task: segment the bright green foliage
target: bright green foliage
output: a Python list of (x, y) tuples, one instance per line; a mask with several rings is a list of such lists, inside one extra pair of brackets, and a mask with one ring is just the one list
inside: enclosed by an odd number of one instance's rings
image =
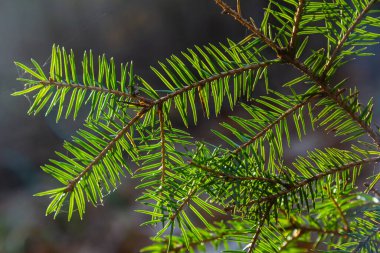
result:
[[(369, 179), (365, 193), (359, 190), (357, 180), (362, 171), (380, 162), (380, 132), (372, 128), (374, 101), (359, 102), (359, 88), (349, 88), (344, 80), (338, 80), (334, 74), (341, 66), (355, 57), (371, 55), (367, 47), (378, 44), (380, 21), (378, 0), (354, 0), (324, 1), (295, 0), (269, 1), (260, 25), (253, 18), (245, 19), (240, 12), (240, 5), (235, 8), (220, 0), (214, 0), (224, 13), (232, 17), (252, 33), (238, 42), (227, 42), (188, 49), (177, 56), (173, 55), (151, 69), (166, 88), (157, 90), (134, 72), (132, 63), (116, 68), (114, 61), (101, 56), (96, 62), (91, 52), (84, 54), (81, 67), (76, 66), (73, 52), (68, 53), (62, 48), (53, 45), (50, 73), (45, 73), (39, 64), (32, 60), (33, 68), (20, 63), (15, 64), (30, 75), (30, 79), (20, 79), (25, 85), (25, 89), (12, 95), (33, 95), (33, 103), (28, 112), (34, 115), (44, 109), (46, 114), (55, 112), (57, 121), (63, 116), (76, 118), (83, 105), (89, 112), (83, 128), (63, 146), (66, 150), (41, 168), (59, 181), (58, 188), (35, 194), (52, 198), (45, 214), (67, 212), (69, 221), (76, 211), (82, 219), (88, 202), (96, 206), (127, 177), (140, 180), (141, 196), (137, 199), (148, 208), (137, 211), (151, 217), (143, 224), (156, 227), (157, 232), (152, 245), (145, 248), (142, 252), (210, 252), (212, 248), (225, 252), (378, 252), (380, 247), (380, 218), (379, 195), (376, 188), (380, 173), (374, 173)], [(208, 118), (213, 114), (217, 117), (228, 104), (231, 110), (239, 105), (247, 116), (230, 116), (228, 121), (221, 123), (221, 129), (211, 131), (220, 139), (220, 143), (213, 144), (197, 141), (188, 133), (172, 123), (172, 111), (178, 112), (187, 128), (192, 121), (196, 126), (200, 114)], [(311, 149), (291, 160), (285, 153), (319, 128), (343, 144), (341, 148), (326, 146), (320, 149)], [(270, 83), (271, 66), (280, 64), (298, 70), (298, 76), (283, 83), (281, 88), (274, 90)], [(259, 84), (265, 87), (266, 95), (258, 95), (255, 89)], [(322, 48), (310, 48), (312, 40), (318, 40)], [(137, 169), (132, 169), (131, 163), (137, 164)]]

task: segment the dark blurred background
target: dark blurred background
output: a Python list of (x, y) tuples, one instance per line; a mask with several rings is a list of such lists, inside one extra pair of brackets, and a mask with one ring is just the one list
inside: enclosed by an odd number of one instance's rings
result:
[[(56, 183), (38, 168), (54, 155), (54, 150), (62, 150), (63, 139), (68, 139), (80, 125), (81, 121), (63, 120), (57, 125), (53, 115), (46, 118), (42, 116), (31, 117), (26, 115), (29, 103), (25, 97), (10, 97), (11, 92), (22, 89), (22, 85), (15, 80), (24, 74), (16, 69), (12, 61), (28, 62), (31, 57), (39, 62), (49, 64), (51, 45), (55, 43), (74, 50), (79, 57), (85, 49), (92, 49), (95, 54), (104, 54), (114, 57), (117, 62), (125, 62), (133, 59), (136, 67), (136, 72), (149, 80), (155, 81), (149, 67), (173, 53), (177, 53), (196, 44), (200, 45), (212, 42), (225, 41), (226, 36), (237, 41), (248, 33), (226, 15), (220, 15), (220, 9), (210, 0), (70, 0), (16, 0), (0, 0), (0, 198), (0, 253), (36, 252), (40, 253), (55, 252), (90, 252), (94, 253), (115, 252), (136, 252), (143, 246), (149, 244), (148, 237), (154, 234), (153, 228), (138, 226), (147, 217), (138, 215), (133, 210), (140, 208), (134, 201), (138, 193), (134, 188), (136, 183), (127, 178), (117, 191), (105, 200), (105, 205), (95, 208), (89, 207), (83, 221), (76, 219), (68, 224), (64, 215), (54, 220), (43, 215), (49, 199), (32, 197), (34, 193), (47, 189)], [(376, 102), (380, 97), (380, 76), (379, 67), (380, 60), (378, 56), (364, 59), (346, 66), (340, 75), (344, 76), (350, 74), (350, 82), (360, 87), (363, 99), (374, 96)], [(324, 141), (317, 133), (293, 148), (294, 153), (305, 149), (305, 145), (318, 145)], [(260, 10), (259, 1), (243, 0), (243, 4), (253, 13)], [(206, 127), (204, 120), (196, 130), (201, 138), (208, 136), (208, 131), (198, 130)], [(375, 122), (380, 122), (378, 118), (380, 111), (376, 106)], [(274, 81), (281, 82), (278, 76)], [(207, 129), (211, 128), (208, 121)]]

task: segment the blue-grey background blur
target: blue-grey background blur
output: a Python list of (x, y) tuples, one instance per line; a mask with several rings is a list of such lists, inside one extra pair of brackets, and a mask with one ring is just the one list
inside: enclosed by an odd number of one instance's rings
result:
[[(28, 62), (31, 57), (42, 63), (49, 63), (51, 45), (55, 43), (74, 50), (79, 57), (87, 49), (91, 49), (97, 54), (105, 53), (119, 62), (134, 60), (137, 73), (149, 80), (155, 80), (149, 67), (172, 53), (177, 53), (196, 44), (200, 45), (210, 42), (224, 41), (226, 37), (238, 40), (248, 33), (226, 15), (220, 15), (220, 9), (210, 0), (50, 0), (0, 0), (0, 253), (33, 252), (43, 253), (48, 252), (137, 252), (139, 248), (149, 243), (148, 237), (154, 233), (153, 228), (138, 226), (146, 217), (137, 214), (132, 210), (140, 208), (134, 201), (139, 192), (133, 188), (137, 184), (127, 178), (117, 191), (107, 198), (104, 205), (97, 208), (88, 207), (84, 221), (75, 220), (68, 224), (64, 216), (55, 220), (44, 216), (44, 211), (49, 199), (32, 197), (32, 194), (54, 185), (54, 180), (44, 174), (38, 167), (53, 157), (55, 150), (60, 150), (64, 139), (68, 139), (80, 125), (80, 121), (63, 120), (56, 125), (54, 117), (26, 116), (29, 103), (26, 97), (10, 97), (11, 92), (22, 89), (22, 85), (15, 79), (24, 75), (14, 66), (13, 61)], [(347, 66), (340, 75), (351, 75), (350, 82), (359, 86), (364, 100), (373, 95), (380, 102), (380, 86), (379, 56), (359, 60)], [(297, 144), (293, 149), (295, 153), (309, 146), (318, 145), (323, 141), (317, 133), (307, 138), (305, 142)], [(250, 13), (258, 12), (265, 1), (242, 0)], [(196, 131), (201, 138), (209, 136), (210, 122), (202, 122)], [(375, 121), (379, 122), (378, 118), (380, 111), (376, 105)], [(281, 79), (273, 78), (279, 85)]]

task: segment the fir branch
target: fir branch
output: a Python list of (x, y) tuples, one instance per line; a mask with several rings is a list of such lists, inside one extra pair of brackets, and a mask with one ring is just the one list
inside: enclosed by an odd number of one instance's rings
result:
[(283, 59), (305, 74), (310, 77), (310, 79), (317, 83), (327, 95), (329, 97), (347, 113), (352, 119), (354, 121), (362, 128), (378, 147), (380, 148), (380, 137), (371, 126), (366, 124), (360, 117), (357, 113), (352, 110), (348, 104), (343, 101), (339, 95), (340, 93), (339, 91), (335, 92), (331, 89), (328, 83), (323, 79), (314, 73), (307, 67), (296, 59), (284, 55)]
[[(287, 52), (278, 46), (271, 40), (265, 37), (259, 30), (256, 26), (244, 19), (239, 16), (233, 9), (221, 0), (215, 0), (217, 5), (221, 6), (226, 13), (230, 15), (241, 24), (262, 40), (266, 44), (275, 51), (280, 59), (286, 63), (292, 65), (299, 70), (308, 76), (320, 86), (323, 92), (324, 92), (343, 109), (347, 112), (347, 113), (368, 135), (380, 148), (380, 136), (368, 125), (364, 121), (360, 119), (359, 115), (352, 111), (348, 105), (331, 89), (323, 76), (321, 77), (312, 71), (306, 66), (300, 62)], [(357, 21), (357, 23), (353, 24), (351, 31), (353, 30), (363, 17), (370, 9), (374, 3), (379, 0), (372, 0), (363, 13)], [(349, 34), (347, 34), (346, 38), (342, 44), (342, 46), (347, 39)], [(339, 47), (338, 51), (341, 49)]]
[(152, 103), (153, 102), (149, 99), (141, 96), (134, 95), (120, 91), (107, 89), (103, 87), (93, 86), (87, 86), (80, 84), (73, 84), (69, 83), (57, 82), (53, 80), (48, 80), (50, 81), (42, 81), (38, 82), (44, 86), (53, 86), (57, 88), (57, 89), (70, 88), (84, 90), (101, 92), (107, 94), (112, 94), (120, 97), (129, 98), (137, 101), (139, 103), (134, 103), (134, 105), (138, 105), (142, 107), (144, 107)]
[(176, 91), (171, 93), (156, 100), (151, 104), (153, 105), (157, 105), (161, 103), (165, 102), (179, 95), (198, 87), (202, 87), (207, 84), (220, 79), (242, 73), (249, 70), (255, 70), (261, 68), (268, 67), (268, 66), (280, 62), (276, 59), (274, 60), (270, 60), (262, 62), (262, 63), (247, 65), (243, 67), (238, 68), (229, 70), (209, 77), (196, 82), (192, 83), (181, 88)]
[(276, 43), (269, 38), (264, 35), (256, 25), (243, 18), (240, 14), (230, 7), (228, 4), (221, 0), (215, 0), (216, 4), (222, 8), (222, 13), (228, 14), (241, 24), (247, 28), (252, 32), (254, 36), (258, 38), (274, 50), (274, 51), (279, 52), (282, 50)]
[(294, 24), (293, 26), (291, 38), (289, 44), (289, 48), (288, 46), (289, 51), (293, 51), (296, 45), (297, 36), (298, 36), (300, 22), (302, 18), (302, 14), (304, 9), (305, 4), (305, 0), (299, 0), (298, 5), (294, 18)]
[(266, 182), (274, 184), (279, 184), (285, 187), (288, 187), (288, 184), (280, 181), (281, 180), (268, 178), (264, 177), (250, 176), (241, 177), (243, 176), (236, 176), (220, 172), (212, 169), (207, 166), (201, 165), (193, 161), (190, 161), (190, 165), (194, 166), (202, 170), (211, 174), (216, 177), (222, 178), (226, 180), (248, 181), (257, 181)]
[(321, 74), (322, 79), (325, 79), (328, 72), (333, 65), (335, 60), (338, 55), (338, 54), (344, 46), (345, 43), (348, 39), (350, 35), (365, 16), (370, 10), (373, 6), (379, 0), (371, 0), (356, 18), (351, 25), (344, 34), (337, 44), (325, 66), (322, 75)]
[(235, 155), (242, 151), (242, 150), (256, 141), (256, 140), (264, 135), (282, 120), (291, 115), (297, 110), (307, 104), (313, 100), (322, 96), (323, 96), (323, 93), (318, 93), (308, 97), (303, 101), (301, 101), (297, 104), (287, 110), (282, 114), (274, 121), (268, 125), (248, 141), (244, 143), (237, 148), (233, 151), (232, 152), (233, 155)]
[(254, 250), (256, 243), (259, 238), (260, 234), (262, 230), (262, 228), (265, 222), (269, 216), (271, 210), (274, 203), (275, 202), (271, 202), (266, 210), (263, 214), (261, 218), (258, 226), (256, 229), (256, 230), (255, 234), (254, 234), (248, 250), (247, 252), (250, 253), (252, 253)]
[[(191, 199), (198, 190), (199, 188), (199, 186), (195, 186), (197, 187), (193, 187), (192, 189), (186, 197), (181, 204), (176, 210), (173, 215), (170, 216), (170, 220), (173, 222), (179, 214), (185, 207), (190, 201)], [(204, 178), (200, 181), (204, 181), (205, 178)]]
[(94, 159), (91, 163), (89, 163), (85, 169), (76, 177), (68, 183), (64, 192), (72, 192), (74, 189), (76, 185), (80, 180), (84, 176), (89, 172), (90, 172), (93, 166), (101, 161), (101, 160), (108, 152), (110, 150), (113, 148), (117, 141), (123, 137), (134, 123), (138, 121), (147, 111), (149, 109), (145, 108), (144, 108), (135, 115), (129, 122), (128, 124), (121, 129), (118, 133), (107, 145)]
[(345, 171), (352, 168), (352, 167), (361, 166), (366, 164), (380, 162), (380, 156), (369, 158), (368, 158), (346, 164), (340, 167), (334, 168), (329, 170), (325, 172), (320, 173), (309, 178), (301, 181), (291, 186), (287, 189), (275, 194), (270, 196), (264, 197), (260, 199), (252, 201), (251, 204), (259, 204), (276, 199), (287, 194), (307, 185), (311, 183), (329, 175), (334, 174)]
[[(250, 206), (255, 205), (259, 205), (266, 202), (270, 202), (275, 200), (281, 197), (297, 190), (307, 185), (324, 177), (351, 169), (353, 167), (360, 166), (371, 163), (375, 163), (380, 162), (380, 156), (375, 156), (377, 157), (367, 158), (357, 161), (349, 163), (339, 167), (333, 168), (327, 171), (320, 173), (291, 185), (286, 189), (272, 195), (267, 196), (259, 199), (250, 201), (248, 205)], [(229, 206), (225, 208), (225, 211), (230, 211), (234, 209), (234, 206)]]

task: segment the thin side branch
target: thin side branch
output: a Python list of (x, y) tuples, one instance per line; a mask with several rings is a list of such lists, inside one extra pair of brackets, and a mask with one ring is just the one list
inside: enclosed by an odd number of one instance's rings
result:
[(237, 154), (242, 151), (242, 150), (256, 141), (256, 140), (264, 135), (282, 120), (291, 114), (295, 111), (312, 101), (314, 99), (321, 97), (322, 93), (321, 93), (308, 97), (308, 98), (298, 104), (295, 105), (287, 110), (282, 114), (274, 121), (263, 129), (249, 140), (237, 148), (233, 151), (232, 150), (232, 154)]
[(261, 218), (259, 225), (257, 228), (255, 233), (250, 244), (249, 250), (246, 252), (251, 253), (253, 252), (257, 241), (259, 237), (262, 230), (262, 228), (272, 208), (273, 204), (274, 203), (270, 203), (269, 206), (266, 211)]
[[(248, 205), (259, 205), (263, 203), (273, 201), (277, 199), (309, 184), (320, 179), (329, 175), (334, 174), (348, 170), (352, 168), (352, 167), (361, 166), (366, 164), (380, 162), (380, 156), (375, 156), (377, 157), (368, 158), (346, 164), (340, 167), (330, 169), (330, 170), (317, 174), (307, 179), (301, 181), (292, 185), (286, 189), (279, 192), (275, 194), (269, 196), (263, 197), (259, 199), (250, 201)], [(234, 206), (230, 206), (225, 208), (225, 211), (229, 211), (233, 210)]]
[(160, 125), (160, 130), (161, 148), (161, 184), (164, 184), (165, 180), (166, 164), (166, 150), (165, 146), (166, 142), (165, 141), (164, 122), (164, 118), (162, 108), (162, 104), (159, 104), (158, 108), (158, 112)]
[(295, 48), (299, 30), (300, 20), (301, 22), (302, 15), (304, 8), (305, 4), (305, 0), (299, 0), (298, 6), (295, 14), (294, 21), (294, 26), (293, 26), (291, 38), (289, 44), (289, 49), (291, 52)]
[(371, 0), (367, 5), (362, 11), (356, 18), (349, 28), (347, 30), (341, 39), (340, 39), (332, 53), (330, 58), (326, 64), (324, 68), (324, 71), (322, 75), (323, 80), (326, 76), (328, 72), (333, 65), (336, 58), (343, 47), (345, 42), (348, 40), (349, 36), (373, 6), (379, 0)]
[(351, 231), (350, 230), (349, 224), (340, 206), (337, 202), (334, 197), (330, 195), (330, 199), (331, 199), (333, 203), (336, 207), (342, 220), (344, 224), (343, 229), (347, 232)]
[(41, 84), (45, 86), (53, 86), (59, 89), (66, 88), (71, 88), (85, 90), (92, 91), (96, 91), (108, 94), (112, 94), (121, 97), (129, 98), (135, 100), (139, 102), (140, 106), (149, 105), (152, 101), (149, 99), (140, 96), (134, 95), (116, 90), (110, 90), (102, 87), (92, 86), (87, 86), (80, 84), (71, 84), (59, 82), (51, 81), (52, 80), (48, 81), (40, 81), (39, 84)]
[(214, 176), (222, 178), (229, 180), (246, 181), (257, 181), (266, 182), (274, 184), (279, 184), (287, 188), (288, 184), (284, 183), (279, 180), (269, 178), (253, 176), (248, 176), (244, 177), (240, 176), (236, 176), (228, 174), (223, 173), (218, 171), (216, 171), (206, 166), (195, 163), (197, 162), (191, 161), (189, 164), (209, 173), (213, 175)]
[(93, 167), (96, 164), (108, 153), (108, 151), (112, 149), (116, 142), (124, 136), (133, 124), (139, 120), (147, 111), (147, 110), (148, 109), (144, 108), (135, 115), (127, 125), (123, 127), (112, 141), (108, 143), (108, 144), (94, 159), (80, 174), (68, 183), (64, 192), (72, 192), (77, 184), (83, 176), (87, 174)]
[(241, 24), (252, 32), (255, 37), (257, 37), (275, 51), (278, 52), (282, 50), (278, 45), (269, 38), (264, 35), (256, 25), (243, 18), (240, 14), (223, 1), (221, 0), (215, 0), (216, 4), (222, 8), (222, 12), (231, 16), (232, 17)]
[(214, 75), (197, 82), (195, 82), (176, 91), (160, 98), (156, 100), (151, 104), (156, 105), (157, 105), (177, 96), (181, 94), (191, 90), (198, 87), (202, 87), (208, 83), (224, 78), (224, 77), (233, 76), (249, 70), (254, 70), (268, 66), (280, 62), (277, 60), (270, 60), (261, 63), (248, 65), (243, 67), (234, 69)]
[(185, 208), (185, 207), (190, 201), (194, 194), (197, 192), (198, 188), (199, 187), (194, 187), (187, 196), (185, 200), (182, 203), (177, 209), (174, 214), (170, 217), (170, 220), (173, 222), (181, 211)]
[(326, 81), (312, 72), (312, 71), (303, 64), (296, 59), (288, 57), (284, 57), (283, 59), (290, 64), (300, 71), (309, 76), (309, 78), (318, 84), (321, 88), (327, 95), (329, 97), (339, 106), (362, 128), (378, 147), (380, 147), (380, 136), (368, 125), (363, 121), (357, 113), (353, 112), (349, 105), (343, 101), (339, 95), (339, 93), (333, 92)]

